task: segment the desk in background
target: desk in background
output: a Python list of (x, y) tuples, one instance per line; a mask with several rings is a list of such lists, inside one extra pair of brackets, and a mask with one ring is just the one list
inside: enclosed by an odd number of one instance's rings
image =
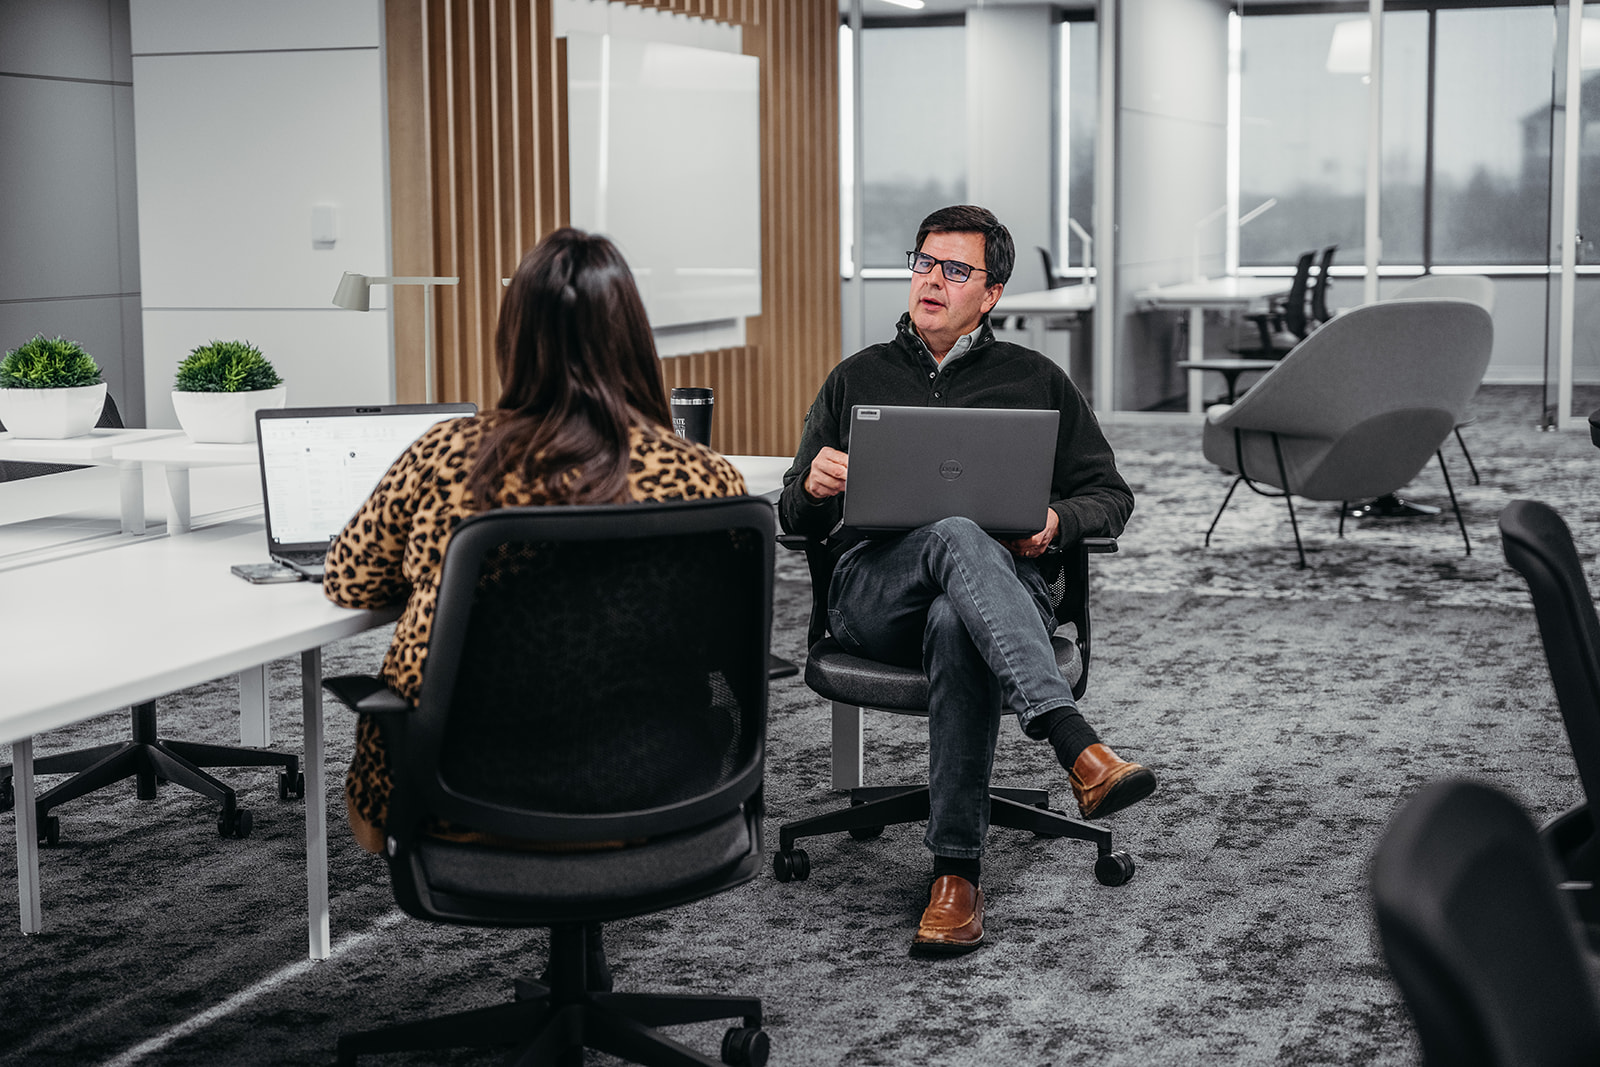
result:
[[(267, 560), (263, 524), (258, 520), (199, 529), (184, 537), (128, 542), (114, 551), (96, 552), (0, 572), (0, 603), (29, 605), (28, 610), (0, 612), (0, 646), (8, 650), (4, 685), (0, 690), (0, 741), (12, 742), (20, 912), (22, 931), (32, 933), (43, 928), (32, 737), (296, 653), (301, 654), (307, 856), (309, 945), (311, 958), (326, 958), (329, 944), (323, 719), (321, 688), (321, 646), (394, 620), (399, 611), (358, 611), (332, 605), (317, 584), (249, 585), (229, 573), (231, 564)], [(94, 590), (93, 604), (63, 590)], [(84, 669), (84, 648), (95, 650), (92, 669)], [(137, 610), (106, 610), (103, 605), (137, 605)]]
[[(1146, 310), (1186, 310), (1188, 314), (1188, 360), (1200, 362), (1205, 360), (1204, 329), (1204, 313), (1208, 310), (1240, 312), (1287, 295), (1290, 288), (1290, 279), (1280, 278), (1228, 276), (1144, 289), (1134, 294), (1134, 301)], [(1203, 410), (1203, 371), (1191, 370), (1188, 377), (1189, 413), (1198, 414)]]
[(1082, 332), (1084, 351), (1088, 350), (1096, 293), (1094, 285), (1080, 284), (1044, 290), (1013, 293), (1005, 291), (991, 312), (990, 316), (1023, 316), (1029, 320), (1030, 346), (1037, 351), (1044, 352), (1046, 319), (1063, 317), (1071, 318)]
[(8, 432), (0, 432), (0, 460), (37, 463), (109, 466), (118, 470), (123, 533), (142, 534), (145, 530), (144, 482), (138, 464), (118, 457), (114, 454), (117, 446), (170, 437), (181, 433), (174, 430), (96, 428), (81, 436), (63, 439), (40, 439), (18, 438)]

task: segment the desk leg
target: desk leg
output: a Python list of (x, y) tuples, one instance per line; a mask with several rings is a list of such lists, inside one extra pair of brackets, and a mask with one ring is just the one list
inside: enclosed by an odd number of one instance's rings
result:
[(324, 748), (321, 682), (322, 678), (322, 660), (321, 647), (302, 652), (302, 688), (304, 723), (304, 750), (303, 766), (305, 777), (306, 858), (307, 862), (309, 957), (314, 960), (327, 959), (330, 953), (330, 936), (326, 810), (326, 794), (324, 780)]
[(15, 741), (12, 746), (12, 769), (18, 873), (18, 883), (21, 929), (23, 933), (38, 933), (42, 928), (42, 911), (39, 864), (38, 827), (31, 737)]
[(247, 747), (266, 748), (272, 745), (268, 695), (268, 664), (262, 664), (239, 674), (240, 743)]
[[(1205, 359), (1204, 335), (1204, 309), (1197, 307), (1189, 309), (1188, 338), (1188, 360), (1193, 361), (1200, 361)], [(1203, 413), (1204, 405), (1202, 392), (1204, 387), (1202, 371), (1192, 370), (1188, 372), (1188, 409), (1191, 414)]]
[(167, 531), (169, 535), (180, 535), (189, 532), (191, 523), (190, 482), (188, 468), (167, 466), (165, 470), (169, 499)]
[(140, 535), (146, 533), (146, 524), (143, 470), (141, 464), (119, 464), (122, 530), (123, 534)]

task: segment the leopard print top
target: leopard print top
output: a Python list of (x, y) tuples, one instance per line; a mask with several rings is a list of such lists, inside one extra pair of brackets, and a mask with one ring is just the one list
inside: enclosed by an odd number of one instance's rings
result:
[[(464, 484), (487, 431), (501, 415), (493, 410), (479, 417), (448, 420), (429, 429), (396, 461), (329, 549), (323, 590), (333, 602), (358, 609), (405, 605), (379, 675), (386, 685), (410, 700), (419, 693), (444, 553), (455, 526), (476, 511)], [(634, 426), (630, 433), (629, 496), (636, 501), (695, 499), (744, 494), (746, 485), (737, 469), (719, 454), (656, 426)], [(345, 782), (350, 808), (375, 827), (384, 826), (392, 781), (376, 722), (364, 714), (358, 720), (355, 755)], [(529, 506), (548, 503), (543, 486), (527, 486), (515, 472), (504, 480), (496, 501), (499, 506)]]

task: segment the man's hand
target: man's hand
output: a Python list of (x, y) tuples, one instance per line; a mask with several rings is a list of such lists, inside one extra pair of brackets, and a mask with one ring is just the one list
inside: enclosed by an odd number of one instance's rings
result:
[(1028, 538), (1001, 542), (1014, 554), (1023, 558), (1036, 558), (1043, 554), (1055, 538), (1059, 530), (1059, 518), (1053, 509), (1047, 508), (1047, 518), (1045, 527), (1038, 533)]
[(815, 500), (830, 498), (845, 490), (848, 470), (848, 454), (824, 445), (813, 460), (803, 484), (803, 488), (807, 495)]

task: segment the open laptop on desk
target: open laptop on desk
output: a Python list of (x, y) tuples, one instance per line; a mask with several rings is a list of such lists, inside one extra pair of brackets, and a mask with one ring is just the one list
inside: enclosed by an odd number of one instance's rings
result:
[(874, 406), (853, 406), (843, 522), (847, 526), (866, 533), (902, 532), (951, 516), (967, 516), (996, 538), (1013, 539), (1037, 534), (1045, 525), (1044, 513), (1049, 503), (1060, 413), (1056, 410)]
[(256, 411), (258, 444), (269, 555), (276, 561), (320, 582), (328, 548), (400, 454), (433, 424), (443, 420), (476, 414), (476, 405), (468, 403), (266, 409)]

